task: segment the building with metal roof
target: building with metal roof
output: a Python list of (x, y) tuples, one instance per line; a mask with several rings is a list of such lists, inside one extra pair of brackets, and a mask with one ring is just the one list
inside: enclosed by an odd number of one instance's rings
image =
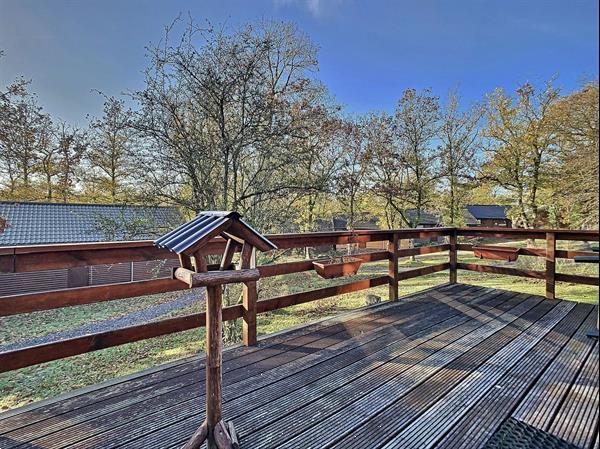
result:
[(419, 214), (416, 208), (405, 209), (405, 215), (408, 220), (412, 223), (414, 227), (426, 228), (433, 227), (438, 227), (442, 225), (442, 221), (441, 216), (437, 212), (425, 210), (421, 210)]
[(109, 241), (138, 240), (151, 239), (181, 224), (182, 219), (178, 211), (173, 207), (91, 204), (48, 203), (36, 202), (6, 202), (0, 202), (0, 217), (3, 229), (0, 233), (0, 246), (6, 246)]
[(512, 222), (508, 215), (511, 206), (499, 205), (467, 205), (465, 208), (465, 221), (468, 226), (495, 227), (512, 227)]
[[(30, 202), (0, 202), (0, 247), (26, 245), (52, 244), (153, 239), (181, 224), (182, 218), (176, 208), (164, 207), (117, 205), (42, 203)], [(93, 266), (20, 273), (0, 273), (0, 295), (18, 294), (119, 282), (138, 281), (161, 277), (169, 277), (173, 267), (178, 265), (177, 260), (168, 259), (159, 261), (146, 261)]]

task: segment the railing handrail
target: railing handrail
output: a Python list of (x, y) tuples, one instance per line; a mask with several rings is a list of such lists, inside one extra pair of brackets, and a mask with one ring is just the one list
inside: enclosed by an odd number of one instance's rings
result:
[[(176, 255), (165, 249), (155, 247), (152, 240), (134, 241), (35, 245), (0, 247), (0, 273), (40, 271), (46, 269), (54, 269), (115, 263), (176, 258)], [(403, 238), (414, 238), (438, 235), (443, 236), (448, 235), (452, 228), (418, 228), (414, 229), (338, 231), (280, 234), (266, 235), (281, 249), (286, 249), (335, 244), (364, 243), (371, 241), (387, 241), (395, 234)], [(206, 254), (222, 254), (226, 240), (217, 237), (206, 248)]]
[[(99, 249), (141, 247), (154, 247), (153, 240), (127, 240), (125, 241), (95, 242), (61, 243), (28, 245), (0, 246), (0, 255), (4, 254), (45, 252), (49, 249), (56, 251), (88, 250)], [(431, 228), (411, 228), (380, 230), (329, 231), (318, 231), (312, 232), (290, 233), (264, 234), (270, 240), (275, 240), (279, 241), (289, 239), (301, 238), (322, 237), (352, 236), (361, 235), (376, 235), (385, 236), (391, 233), (448, 231), (456, 228), (438, 227)], [(225, 239), (218, 237), (213, 240), (218, 243), (225, 243)]]
[[(455, 230), (459, 235), (475, 233), (495, 233), (540, 235), (548, 233), (552, 233), (576, 237), (578, 241), (587, 238), (592, 241), (598, 241), (600, 230), (584, 230), (541, 228), (530, 229), (522, 228), (508, 228), (500, 227), (494, 228), (473, 226), (475, 227), (439, 227), (417, 228), (402, 228), (382, 230), (325, 231), (294, 233), (265, 234), (269, 240), (281, 242), (285, 240), (335, 237), (374, 235), (381, 236), (383, 241), (385, 236), (392, 234), (407, 234), (441, 232), (447, 234)], [(96, 242), (62, 243), (27, 245), (0, 246), (0, 255), (23, 254), (45, 252), (98, 250), (109, 249), (154, 247), (153, 240), (128, 240), (124, 241)], [(220, 237), (214, 239), (214, 243), (224, 244), (225, 240)]]
[[(554, 284), (562, 281), (598, 285), (598, 278), (556, 273), (555, 260), (561, 257), (572, 258), (587, 252), (556, 250), (556, 240), (598, 241), (598, 231), (495, 228), (446, 228), (336, 231), (268, 235), (268, 238), (281, 248), (300, 248), (313, 246), (387, 241), (387, 248), (357, 255), (365, 263), (388, 260), (388, 273), (333, 286), (257, 301), (250, 315), (241, 303), (223, 309), (223, 320), (246, 318), (256, 326), (255, 315), (293, 305), (388, 284), (390, 300), (398, 300), (398, 281), (446, 270), (450, 271), (450, 283), (457, 283), (457, 270), (461, 269), (475, 271), (546, 279), (546, 297), (554, 299)], [(0, 247), (0, 272), (27, 272), (48, 269), (174, 258), (172, 253), (154, 247), (151, 240), (140, 241), (87, 243)], [(206, 316), (203, 312), (169, 319), (12, 351), (0, 353), (0, 372), (131, 342), (190, 329), (204, 325)], [(186, 286), (177, 280), (161, 278), (152, 280), (83, 287), (0, 297), (0, 317), (9, 315), (173, 291), (182, 290)], [(457, 259), (458, 250), (471, 250), (471, 245), (457, 242), (457, 236), (486, 235), (505, 238), (523, 236), (546, 240), (546, 248), (522, 249), (525, 254), (546, 258), (546, 271), (530, 271), (509, 267), (460, 263)], [(398, 272), (398, 257), (439, 252), (449, 251), (449, 262)], [(262, 278), (313, 270), (312, 259), (258, 266)], [(450, 242), (417, 248), (399, 249), (399, 241), (404, 239), (447, 236)], [(215, 253), (221, 251), (225, 241), (216, 238), (212, 243)]]

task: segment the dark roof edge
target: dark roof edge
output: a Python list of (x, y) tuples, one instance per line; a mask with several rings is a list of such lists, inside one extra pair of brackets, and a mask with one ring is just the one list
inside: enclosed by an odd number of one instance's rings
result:
[(467, 204), (463, 207), (478, 206), (482, 206), (487, 207), (491, 206), (496, 207), (514, 207), (511, 205), (499, 204), (495, 203), (497, 204)]
[(127, 204), (123, 203), (80, 203), (58, 202), (17, 201), (1, 200), (0, 204), (19, 205), (45, 205), (68, 206), (81, 206), (116, 207), (146, 208), (157, 208), (174, 209), (178, 206), (156, 205)]

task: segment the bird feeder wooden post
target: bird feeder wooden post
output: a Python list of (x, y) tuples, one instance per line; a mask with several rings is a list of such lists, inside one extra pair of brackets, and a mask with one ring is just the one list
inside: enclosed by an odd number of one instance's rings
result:
[[(267, 251), (276, 249), (275, 245), (242, 220), (237, 212), (214, 211), (200, 213), (196, 218), (172, 231), (155, 241), (156, 246), (169, 249), (179, 255), (180, 266), (174, 270), (173, 277), (185, 283), (191, 288), (206, 287), (206, 361), (205, 365), (206, 381), (206, 419), (183, 447), (183, 449), (199, 449), (207, 439), (209, 449), (237, 449), (239, 445), (233, 423), (223, 421), (222, 414), (222, 306), (223, 285), (231, 283), (244, 283), (244, 344), (256, 344), (256, 282), (260, 277), (260, 273), (253, 264), (255, 250)], [(211, 270), (206, 260), (207, 246), (212, 239), (221, 236), (226, 242), (221, 262), (216, 269)], [(232, 270), (232, 261), (236, 251), (241, 251), (239, 268)]]

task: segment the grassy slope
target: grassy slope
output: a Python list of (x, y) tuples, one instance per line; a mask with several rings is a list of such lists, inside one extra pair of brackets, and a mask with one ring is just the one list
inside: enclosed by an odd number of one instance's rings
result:
[[(9, 409), (75, 389), (198, 353), (204, 346), (205, 329), (199, 329), (121, 346), (6, 373), (0, 375), (0, 410)], [(1, 320), (0, 342), (4, 344), (35, 335), (41, 335), (63, 329), (70, 329), (90, 321), (117, 317), (153, 304), (157, 304), (172, 298), (174, 294), (165, 294), (100, 304), (61, 309), (55, 311), (10, 317)], [(292, 307), (260, 315), (258, 319), (258, 329), (260, 336), (366, 305), (366, 294), (374, 294), (387, 299), (387, 285), (376, 288)], [(260, 299), (346, 282), (345, 280), (325, 281), (311, 272), (306, 272), (260, 281)], [(496, 288), (501, 288), (531, 294), (544, 294), (544, 285), (542, 281), (460, 271), (458, 277), (459, 282)], [(569, 300), (592, 303), (598, 303), (598, 289), (594, 287), (558, 283), (557, 296)], [(401, 296), (447, 282), (449, 273), (441, 272), (423, 277), (402, 281), (400, 285)], [(448, 255), (434, 255), (414, 261), (403, 260), (400, 264), (403, 269), (445, 262)], [(357, 278), (387, 273), (387, 261), (363, 266)], [(577, 267), (565, 262), (558, 267), (561, 272), (574, 272), (597, 275), (597, 267)], [(535, 269), (544, 269), (532, 258), (520, 258), (519, 266)], [(463, 253), (459, 260), (467, 262), (483, 262)], [(189, 308), (173, 315), (191, 312)]]

